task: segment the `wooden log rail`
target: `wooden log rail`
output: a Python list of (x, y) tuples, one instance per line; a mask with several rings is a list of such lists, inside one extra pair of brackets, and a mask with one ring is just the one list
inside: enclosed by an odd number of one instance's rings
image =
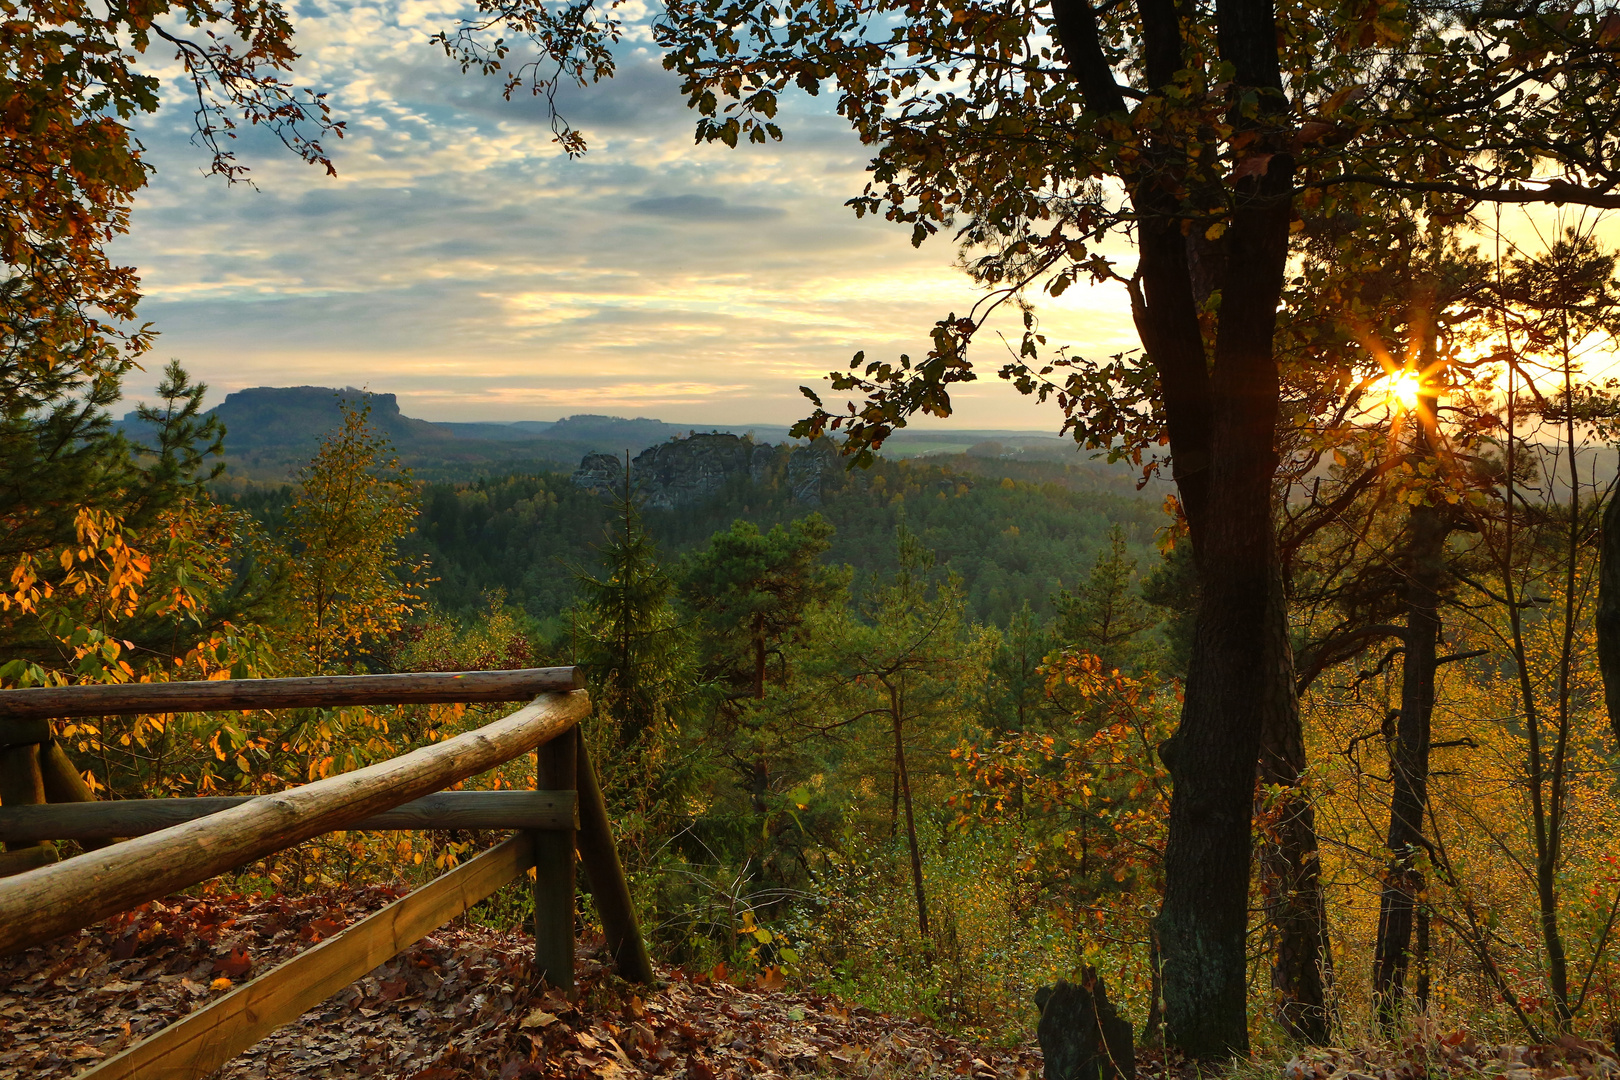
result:
[(520, 833), (356, 924), (306, 950), (83, 1073), (74, 1080), (194, 1080), (209, 1075), (238, 1054), (434, 930), (526, 872), (534, 863), (530, 836)]
[[(377, 675), (68, 686), (0, 691), (0, 804), (11, 807), (49, 803), (87, 802), (95, 799), (53, 736), (51, 720), (128, 714), (392, 704), (526, 701), (544, 693), (567, 692), (583, 687), (582, 675), (575, 666), (513, 670), (411, 673)], [(0, 861), (0, 878), (57, 861), (57, 850), (51, 842), (8, 840)], [(64, 835), (58, 839), (81, 839), (88, 846), (101, 846), (100, 841)]]
[(426, 703), (524, 702), (542, 694), (575, 691), (584, 686), (577, 666), (529, 669), (462, 672), (435, 672), (348, 676), (84, 685), (0, 691), (0, 744), (31, 740), (9, 737), (23, 726), (11, 729), (7, 722), (133, 714)]
[[(536, 976), (571, 994), (576, 844), (620, 976), (644, 984), (654, 979), (611, 833), (607, 810), (577, 726), (590, 707), (577, 668), (510, 671), (75, 687), (0, 691), (0, 782), (0, 838), (10, 847), (46, 840), (134, 837), (67, 860), (0, 878), (0, 954), (16, 951), (333, 830), (511, 827), (518, 835), (83, 1074), (84, 1078), (204, 1077), (246, 1047), (534, 867)], [(533, 695), (532, 702), (491, 724), (377, 764), (275, 794), (236, 798), (94, 801), (58, 776), (52, 786), (64, 797), (45, 803), (41, 748), (67, 759), (51, 738), (48, 717), (375, 704), (512, 700)], [(536, 776), (551, 790), (449, 792), (440, 790), (531, 751), (538, 751)], [(13, 758), (35, 766), (28, 772), (4, 768)], [(0, 859), (39, 849), (24, 847)]]
[[(141, 836), (246, 804), (257, 796), (229, 796), (107, 801), (10, 807), (0, 805), (0, 841), (23, 844), (49, 840), (100, 840)], [(442, 791), (345, 825), (351, 831), (489, 829), (561, 830), (575, 827), (574, 791)]]
[(0, 881), (0, 954), (73, 930), (307, 840), (440, 790), (531, 751), (571, 729), (590, 707), (585, 692), (548, 695), (488, 725), (388, 760), (278, 793), (260, 796), (236, 807)]

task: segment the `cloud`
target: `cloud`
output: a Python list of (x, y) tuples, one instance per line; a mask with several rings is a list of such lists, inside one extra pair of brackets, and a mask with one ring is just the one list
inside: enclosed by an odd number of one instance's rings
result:
[(685, 221), (748, 221), (783, 217), (786, 211), (777, 207), (743, 204), (730, 204), (718, 197), (692, 194), (641, 199), (630, 203), (627, 208), (633, 213)]
[[(203, 177), (177, 70), (167, 74), (167, 106), (137, 131), (157, 172), (135, 205), (132, 231), (115, 253), (139, 268), (148, 298), (140, 313), (162, 332), (149, 372), (128, 382), (132, 398), (149, 397), (164, 358), (178, 357), (218, 395), (253, 385), (351, 384), (399, 394), (432, 419), (521, 419), (613, 410), (615, 401), (648, 402), (677, 422), (788, 422), (806, 410), (798, 391), (863, 348), (873, 358), (923, 354), (935, 319), (970, 308), (978, 294), (957, 268), (948, 238), (911, 248), (908, 230), (871, 217), (857, 221), (843, 202), (861, 189), (866, 151), (825, 99), (789, 96), (777, 116), (786, 141), (762, 146), (693, 145), (693, 121), (676, 81), (632, 35), (613, 80), (563, 92), (559, 107), (592, 141), (585, 157), (571, 161), (555, 147), (543, 101), (502, 98), (500, 80), (463, 74), (427, 41), (431, 31), (453, 24), (459, 10), (433, 0), (384, 5), (361, 0), (300, 0), (295, 21), (304, 56), (291, 78), (325, 92), (350, 135), (329, 145), (339, 172), (335, 180), (290, 158), (262, 129), (242, 128), (238, 148), (256, 189)], [(1072, 289), (1043, 312), (1043, 329), (1091, 354), (1135, 342), (1123, 298)], [(963, 425), (1056, 427), (1059, 421), (989, 378), (956, 393)]]

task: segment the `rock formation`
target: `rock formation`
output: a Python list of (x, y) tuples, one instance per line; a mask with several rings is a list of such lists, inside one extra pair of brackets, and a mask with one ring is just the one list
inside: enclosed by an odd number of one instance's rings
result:
[[(630, 462), (632, 484), (644, 506), (669, 510), (699, 504), (717, 495), (734, 478), (745, 477), (755, 485), (767, 484), (781, 468), (794, 499), (808, 506), (820, 505), (823, 476), (836, 462), (836, 449), (825, 438), (803, 447), (776, 446), (731, 434), (709, 433), (674, 439), (645, 449)], [(624, 458), (601, 453), (585, 455), (571, 479), (576, 486), (604, 494), (622, 493)]]

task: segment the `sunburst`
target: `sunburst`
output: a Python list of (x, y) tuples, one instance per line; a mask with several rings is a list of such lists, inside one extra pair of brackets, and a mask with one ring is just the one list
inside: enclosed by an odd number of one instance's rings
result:
[(1409, 413), (1417, 411), (1424, 396), (1432, 396), (1433, 389), (1425, 387), (1422, 375), (1414, 370), (1406, 368), (1393, 371), (1386, 377), (1384, 392), (1387, 399)]

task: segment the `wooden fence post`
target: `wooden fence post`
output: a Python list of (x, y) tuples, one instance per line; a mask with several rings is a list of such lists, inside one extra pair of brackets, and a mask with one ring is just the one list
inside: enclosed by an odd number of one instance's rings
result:
[[(40, 764), (40, 746), (37, 742), (0, 747), (0, 805), (15, 806), (40, 805), (45, 803), (45, 789)], [(8, 876), (57, 861), (56, 845), (46, 842), (24, 844), (8, 843), (6, 853), (0, 859), (0, 876)]]
[[(570, 996), (574, 995), (575, 889), (575, 828), (529, 833), (535, 857), (534, 910), (535, 976)], [(537, 787), (551, 791), (574, 790), (577, 786), (578, 724), (537, 748)]]
[[(39, 760), (46, 802), (56, 804), (97, 802), (97, 798), (67, 755), (59, 740), (53, 737), (40, 744)], [(123, 837), (104, 839), (87, 839), (79, 841), (82, 850), (89, 851), (106, 847)]]

